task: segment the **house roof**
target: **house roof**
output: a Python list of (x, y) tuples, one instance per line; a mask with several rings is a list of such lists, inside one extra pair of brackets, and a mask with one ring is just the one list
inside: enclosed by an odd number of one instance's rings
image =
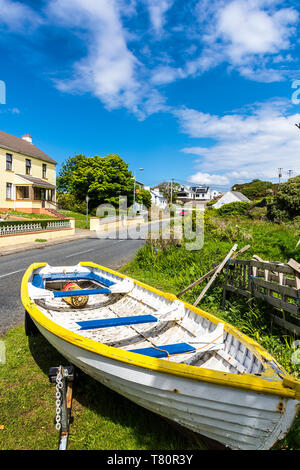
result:
[(39, 178), (26, 175), (17, 174), (16, 176), (18, 176), (32, 184), (33, 187), (42, 187), (50, 189), (55, 189), (55, 186)]
[(197, 186), (195, 186), (190, 188), (191, 191), (197, 193), (207, 193), (209, 191), (209, 187)]
[(231, 191), (229, 192), (233, 194), (241, 201), (250, 202), (250, 200), (244, 195), (240, 192), (235, 191)]
[(157, 193), (156, 190), (154, 190), (150, 189), (150, 194), (152, 194), (156, 197), (160, 198), (161, 199), (167, 199), (162, 195), (164, 194), (162, 194), (158, 191)]
[(20, 153), (37, 158), (42, 160), (54, 164), (58, 163), (37, 147), (31, 143), (23, 139), (6, 133), (0, 130), (0, 147), (4, 148), (8, 150)]

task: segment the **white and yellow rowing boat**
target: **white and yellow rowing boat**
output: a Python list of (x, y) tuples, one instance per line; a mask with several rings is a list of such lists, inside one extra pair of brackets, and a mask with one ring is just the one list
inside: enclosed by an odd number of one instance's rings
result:
[[(27, 332), (34, 326), (70, 362), (103, 384), (143, 407), (171, 420), (197, 433), (219, 442), (232, 449), (269, 449), (286, 435), (296, 416), (300, 403), (300, 382), (289, 375), (273, 357), (257, 343), (227, 323), (223, 323), (216, 317), (178, 299), (172, 294), (164, 293), (112, 270), (89, 262), (82, 262), (75, 266), (52, 267), (45, 263), (34, 263), (27, 270), (22, 280), (21, 297), (26, 312), (25, 321)], [(66, 296), (66, 283), (77, 283)]]

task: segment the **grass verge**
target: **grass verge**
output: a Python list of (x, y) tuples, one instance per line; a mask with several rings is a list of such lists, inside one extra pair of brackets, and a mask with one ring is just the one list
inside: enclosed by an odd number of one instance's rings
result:
[[(6, 363), (0, 366), (0, 450), (56, 450), (58, 446), (58, 432), (55, 428), (55, 384), (49, 384), (48, 373), (51, 366), (67, 365), (65, 359), (41, 336), (26, 338), (23, 325), (21, 326), (11, 330), (1, 339), (6, 345)], [(70, 435), (68, 449), (73, 450), (188, 450), (199, 449), (202, 443), (180, 433), (167, 422), (158, 416), (138, 406), (107, 388), (81, 372), (74, 386), (72, 409), (73, 422), (70, 426)]]
[[(62, 209), (61, 209), (58, 211), (67, 217), (73, 217), (75, 220), (75, 228), (86, 229), (86, 215), (80, 213)], [(88, 227), (89, 229), (90, 217), (90, 216), (88, 216)]]

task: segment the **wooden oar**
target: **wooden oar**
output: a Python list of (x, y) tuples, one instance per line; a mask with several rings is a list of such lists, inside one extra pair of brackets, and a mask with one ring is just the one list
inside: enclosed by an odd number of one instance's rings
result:
[[(219, 266), (220, 265), (217, 265), (208, 272), (201, 277), (183, 290), (176, 294), (178, 295), (175, 296), (179, 297), (192, 288), (199, 284), (215, 272)], [(244, 252), (250, 248), (250, 245), (247, 245), (244, 247), (234, 254), (233, 253), (232, 259), (234, 259)]]

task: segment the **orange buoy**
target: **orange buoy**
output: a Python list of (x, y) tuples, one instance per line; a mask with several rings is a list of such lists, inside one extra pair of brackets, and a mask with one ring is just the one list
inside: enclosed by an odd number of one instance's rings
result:
[[(84, 307), (87, 303), (88, 301), (88, 297), (87, 295), (83, 295), (81, 296), (67, 297), (63, 297), (64, 300), (71, 305), (76, 308)], [(64, 291), (81, 290), (82, 290), (78, 285), (78, 284), (71, 282), (69, 282), (64, 286), (62, 290)]]

